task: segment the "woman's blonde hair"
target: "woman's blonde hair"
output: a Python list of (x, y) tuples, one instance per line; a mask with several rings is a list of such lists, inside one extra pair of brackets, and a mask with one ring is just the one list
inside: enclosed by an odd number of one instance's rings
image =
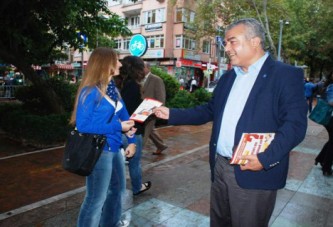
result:
[(111, 78), (114, 74), (117, 66), (118, 56), (117, 52), (110, 48), (106, 47), (97, 47), (91, 54), (85, 71), (81, 82), (77, 92), (73, 111), (71, 115), (70, 124), (74, 125), (76, 121), (77, 104), (78, 106), (79, 97), (83, 88), (87, 88), (82, 95), (82, 103), (85, 99), (90, 92), (93, 87), (98, 86), (100, 93), (100, 100), (105, 95), (107, 86)]

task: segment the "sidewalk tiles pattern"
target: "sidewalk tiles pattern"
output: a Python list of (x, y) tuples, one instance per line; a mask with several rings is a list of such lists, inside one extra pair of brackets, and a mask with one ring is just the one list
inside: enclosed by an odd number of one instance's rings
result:
[[(148, 191), (139, 198), (132, 200), (131, 191), (127, 191), (128, 196), (126, 196), (124, 218), (130, 221), (130, 226), (209, 226), (209, 181), (206, 176), (209, 175), (207, 159), (207, 147), (200, 148), (182, 155), (177, 151), (171, 149), (170, 153), (174, 153), (174, 157), (165, 159), (158, 157), (152, 162), (148, 160), (143, 160), (145, 178), (154, 179), (153, 186), (154, 191)], [(299, 227), (333, 226), (333, 177), (324, 177), (319, 166), (313, 166), (314, 159), (327, 139), (326, 131), (320, 126), (310, 122), (306, 139), (290, 153), (290, 168), (286, 187), (278, 192), (277, 203), (270, 222), (270, 226), (275, 227)], [(75, 208), (60, 215), (47, 219), (38, 226), (74, 226), (79, 207)], [(177, 144), (178, 140), (172, 133), (172, 128), (163, 132), (168, 144)], [(190, 146), (189, 140), (197, 139), (188, 133), (193, 138), (181, 138), (182, 145), (188, 150)]]

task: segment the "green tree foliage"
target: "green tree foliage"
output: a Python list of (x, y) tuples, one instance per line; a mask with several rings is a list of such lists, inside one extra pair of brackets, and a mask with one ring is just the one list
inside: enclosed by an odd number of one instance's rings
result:
[(203, 88), (198, 88), (200, 89), (196, 89), (192, 94), (196, 100), (197, 101), (196, 105), (200, 105), (206, 103), (211, 99), (212, 95), (212, 93), (210, 93)]
[(50, 147), (58, 145), (63, 145), (66, 135), (71, 127), (68, 125), (68, 121), (70, 114), (68, 113), (60, 114), (38, 115), (32, 114), (23, 109), (20, 103), (12, 103), (10, 104), (0, 104), (0, 122), (1, 128), (6, 132), (6, 136), (10, 138), (17, 143), (22, 143), (26, 145), (31, 145), (35, 147), (42, 148)]
[[(332, 36), (333, 30), (332, 22), (333, 20), (333, 2), (329, 0), (273, 0), (269, 1), (265, 0), (215, 0), (213, 1), (197, 0), (198, 6), (196, 12), (196, 18), (194, 24), (197, 38), (219, 35), (223, 36), (223, 29), (234, 20), (247, 17), (253, 17), (259, 20), (262, 24), (266, 31), (267, 39), (267, 48), (276, 56), (279, 37), (280, 25), (279, 20), (290, 21), (289, 25), (284, 25), (283, 29), (282, 48), (281, 54), (284, 61), (293, 64), (297, 62), (298, 65), (306, 64), (309, 68), (311, 76), (324, 74), (332, 70), (333, 52)], [(218, 33), (217, 26), (220, 26), (222, 31)]]
[(171, 108), (188, 108), (193, 107), (207, 103), (211, 98), (212, 94), (202, 88), (200, 88), (191, 93), (185, 90), (178, 90), (174, 97), (170, 100), (168, 101), (166, 105)]
[(6, 0), (0, 2), (0, 18), (2, 29), (0, 40), (0, 58), (3, 62), (14, 65), (25, 74), (26, 78), (30, 80), (43, 95), (49, 104), (53, 108), (53, 112), (61, 112), (65, 111), (54, 91), (47, 86), (44, 82), (34, 71), (31, 67), (32, 64), (38, 64), (49, 63), (60, 57), (63, 49), (71, 48), (76, 49), (80, 48), (83, 44), (77, 33), (79, 31), (88, 37), (88, 47), (94, 47), (97, 43), (97, 36), (101, 36), (106, 35), (111, 38), (120, 35), (127, 35), (132, 34), (125, 25), (125, 21), (117, 15), (109, 11), (106, 5), (108, 1), (102, 0), (91, 1), (81, 0), (55, 0), (51, 1), (43, 0), (31, 0), (27, 1), (15, 0)]
[(180, 86), (177, 80), (172, 76), (168, 74), (160, 68), (156, 67), (152, 67), (151, 70), (152, 73), (162, 78), (163, 81), (165, 86), (166, 92), (166, 101), (168, 104), (168, 101), (172, 99), (176, 94), (178, 91)]
[(168, 107), (175, 108), (187, 108), (192, 107), (196, 105), (197, 101), (192, 93), (187, 92), (189, 91), (183, 90), (179, 90), (176, 94), (167, 104)]
[(213, 36), (217, 35), (224, 36), (224, 29), (233, 21), (241, 18), (252, 17), (259, 20), (266, 31), (267, 39), (266, 47), (275, 55), (276, 51), (274, 40), (274, 37), (271, 33), (271, 25), (272, 23), (274, 28), (274, 21), (272, 19), (285, 12), (284, 5), (280, 3), (283, 0), (272, 0), (270, 1), (264, 0), (214, 0), (214, 1), (198, 0), (197, 2), (198, 6), (196, 12), (196, 17), (194, 23), (197, 38)]
[(311, 77), (316, 76), (321, 78), (322, 75), (332, 70), (333, 60), (333, 46), (332, 42), (333, 32), (333, 28), (332, 24), (333, 18), (333, 2), (328, 0), (309, 1), (307, 0), (294, 0), (292, 1), (286, 1), (292, 19), (290, 25), (288, 32), (284, 32), (285, 57), (289, 58), (291, 62), (297, 61), (299, 65), (306, 64), (309, 68)]
[[(29, 85), (31, 86), (26, 86), (18, 88), (15, 94), (17, 99), (22, 103), (22, 107), (28, 112), (32, 114), (41, 115), (45, 115), (52, 114), (52, 107), (46, 105), (47, 101), (40, 93), (38, 89), (37, 89), (35, 85)], [(71, 112), (73, 107), (76, 93), (77, 92), (78, 84), (69, 84), (69, 82), (59, 78), (51, 78), (44, 81), (46, 85), (54, 90), (62, 105), (67, 113)]]

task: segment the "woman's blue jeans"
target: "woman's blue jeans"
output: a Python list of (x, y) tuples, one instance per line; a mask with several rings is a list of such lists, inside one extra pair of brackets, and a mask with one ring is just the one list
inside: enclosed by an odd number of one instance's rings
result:
[[(128, 160), (129, 162), (128, 166), (132, 188), (133, 194), (137, 193), (141, 190), (142, 182), (142, 174), (141, 165), (142, 145), (142, 135), (135, 135), (136, 137), (136, 152), (134, 156)], [(127, 138), (123, 135), (123, 137), (122, 137), (124, 149), (128, 146)]]
[(77, 226), (80, 227), (112, 227), (117, 225), (121, 217), (122, 208), (121, 206), (122, 196), (125, 191), (126, 187), (124, 160), (121, 152), (113, 152), (103, 151), (92, 172), (86, 179), (86, 194), (83, 203), (81, 207)]

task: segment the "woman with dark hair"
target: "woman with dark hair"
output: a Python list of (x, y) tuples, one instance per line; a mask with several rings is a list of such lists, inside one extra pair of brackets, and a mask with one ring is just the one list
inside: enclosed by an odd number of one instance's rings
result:
[[(130, 115), (135, 111), (142, 101), (142, 88), (141, 84), (145, 76), (144, 69), (144, 63), (142, 59), (138, 57), (134, 56), (126, 56), (122, 61), (122, 66), (120, 69), (120, 80), (119, 84), (120, 90), (121, 95), (125, 103), (127, 109)], [(141, 157), (142, 153), (142, 136), (144, 133), (144, 124), (136, 122), (134, 126), (137, 130), (135, 134), (136, 140), (136, 153), (132, 158), (128, 159), (129, 165), (129, 172), (131, 180), (133, 195), (138, 195), (145, 191), (149, 190), (151, 186), (151, 182), (149, 181), (142, 183)], [(123, 138), (125, 148), (127, 145), (125, 138)]]
[[(121, 64), (118, 59), (118, 55), (113, 49), (105, 47), (99, 47), (94, 50), (89, 59), (84, 75), (77, 93), (76, 99), (70, 122), (72, 125), (76, 125), (79, 132), (84, 133), (102, 134), (106, 136), (107, 142), (102, 153), (91, 174), (86, 177), (86, 194), (80, 210), (77, 227), (118, 226), (120, 222), (122, 196), (125, 191), (126, 186), (124, 162), (120, 149), (122, 142), (122, 133), (130, 131), (134, 124), (133, 120), (129, 120), (129, 115), (122, 100), (120, 98), (114, 83), (113, 78), (118, 75)], [(126, 133), (129, 145), (126, 150), (127, 157), (132, 157), (135, 152), (135, 139), (131, 133)]]
[[(317, 157), (316, 156), (315, 162), (316, 166), (319, 162), (321, 164), (324, 177), (325, 176), (331, 176), (332, 174), (333, 151), (333, 112), (329, 122), (325, 127), (327, 131), (329, 136), (329, 140), (326, 143)], [(322, 98), (328, 102), (332, 107), (333, 105), (333, 72), (331, 72), (325, 82), (323, 89), (325, 89), (321, 96), (321, 98)]]

